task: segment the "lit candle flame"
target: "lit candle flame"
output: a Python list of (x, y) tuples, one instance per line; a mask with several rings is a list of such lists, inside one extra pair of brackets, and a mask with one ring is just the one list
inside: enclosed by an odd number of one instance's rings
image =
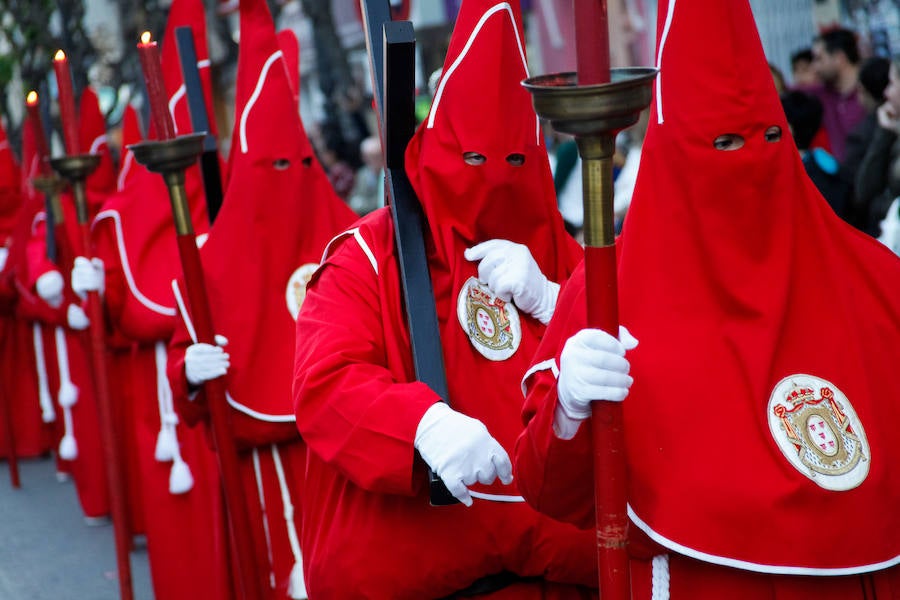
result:
[(148, 44), (152, 41), (152, 37), (150, 31), (146, 31), (141, 34), (140, 39), (141, 43), (144, 44)]
[(53, 60), (58, 61), (65, 60), (66, 56), (63, 50), (59, 49), (56, 53)]
[(38, 95), (36, 91), (32, 90), (27, 94), (26, 101), (27, 105), (36, 105), (38, 101)]

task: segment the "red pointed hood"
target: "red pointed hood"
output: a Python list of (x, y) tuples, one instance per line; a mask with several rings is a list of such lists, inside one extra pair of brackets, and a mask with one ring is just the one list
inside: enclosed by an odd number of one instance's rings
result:
[(191, 122), (177, 47), (175, 28), (187, 26), (191, 27), (194, 39), (198, 67), (206, 101), (207, 110), (212, 134), (216, 136), (215, 114), (212, 99), (212, 88), (209, 57), (207, 43), (207, 31), (204, 6), (202, 0), (173, 0), (170, 7), (165, 32), (162, 40), (161, 61), (164, 81), (169, 98), (169, 107), (177, 134), (184, 134), (194, 131)]
[(81, 151), (86, 154), (95, 154), (100, 156), (100, 163), (96, 170), (86, 180), (90, 203), (95, 207), (91, 212), (93, 215), (108, 195), (116, 190), (116, 178), (115, 169), (107, 141), (107, 130), (105, 118), (101, 110), (98, 97), (92, 88), (86, 87), (81, 95), (80, 104), (79, 137), (82, 146)]
[[(453, 266), (467, 246), (493, 238), (503, 238), (528, 245), (544, 271), (555, 271), (553, 262), (562, 237), (566, 235), (556, 205), (550, 170), (538, 119), (533, 110), (530, 95), (520, 84), (528, 76), (520, 10), (518, 1), (465, 0), (458, 16), (441, 78), (428, 118), (419, 128), (406, 151), (407, 171), (424, 209), (435, 244), (438, 259)], [(475, 151), (486, 158), (480, 166), (467, 165), (462, 155)]]
[[(900, 480), (891, 469), (900, 459), (892, 428), (900, 419), (900, 384), (895, 373), (900, 337), (900, 261), (885, 248), (837, 218), (807, 177), (789, 134), (747, 0), (672, 0), (660, 3), (659, 74), (638, 182), (620, 241), (620, 317), (641, 342), (630, 356), (635, 383), (625, 406), (631, 477), (631, 506), (643, 528), (670, 547), (701, 559), (755, 570), (817, 574), (829, 569), (863, 571), (900, 561), (900, 541), (883, 531), (900, 531), (900, 518), (892, 508), (900, 501)], [(853, 541), (847, 539), (847, 528), (817, 526), (844, 520), (852, 514)], [(725, 133), (744, 143), (739, 149), (716, 148)], [(821, 448), (810, 435), (811, 427), (828, 439)], [(794, 389), (811, 389), (812, 396), (790, 395)]]
[(228, 389), (239, 409), (264, 421), (293, 420), (291, 387), (294, 340), (294, 320), (305, 292), (305, 284), (321, 257), (327, 242), (356, 218), (335, 194), (315, 156), (300, 120), (295, 96), (265, 0), (243, 0), (240, 5), (241, 35), (236, 92), (236, 106), (231, 154), (231, 174), (221, 210), (207, 242), (201, 250), (216, 330), (230, 339), (231, 368), (228, 377)]
[(134, 107), (129, 104), (126, 107), (123, 115), (122, 128), (122, 157), (120, 163), (120, 167), (117, 179), (117, 190), (121, 191), (125, 186), (128, 180), (135, 171), (135, 165), (136, 165), (132, 151), (128, 149), (129, 146), (140, 142), (144, 140), (141, 130), (139, 117)]
[(12, 233), (17, 215), (22, 203), (20, 184), (20, 170), (3, 126), (0, 123), (0, 246), (6, 245), (8, 238)]

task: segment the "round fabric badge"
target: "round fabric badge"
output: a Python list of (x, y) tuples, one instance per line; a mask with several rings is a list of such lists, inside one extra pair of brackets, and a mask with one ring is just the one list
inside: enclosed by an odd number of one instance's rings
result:
[(849, 400), (835, 385), (823, 379), (808, 374), (795, 374), (781, 380), (774, 388), (767, 409), (768, 422), (775, 441), (792, 466), (821, 487), (833, 491), (846, 491), (859, 486), (867, 476), (871, 458), (869, 445), (861, 422)]
[(475, 349), (486, 358), (496, 361), (506, 360), (516, 352), (520, 344), (522, 335), (519, 316), (515, 306), (496, 296), (488, 286), (473, 276), (464, 283), (459, 293), (457, 307), (457, 315), (460, 324)]
[(298, 268), (291, 276), (288, 281), (285, 298), (286, 298), (287, 308), (295, 321), (306, 295), (306, 287), (314, 272), (318, 269), (319, 265), (315, 263), (307, 263)]

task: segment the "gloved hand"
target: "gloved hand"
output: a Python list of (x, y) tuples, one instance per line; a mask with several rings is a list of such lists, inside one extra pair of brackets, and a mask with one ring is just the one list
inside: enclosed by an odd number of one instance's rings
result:
[(621, 401), (627, 396), (633, 380), (628, 374), (630, 366), (625, 356), (627, 350), (635, 348), (639, 342), (624, 327), (620, 327), (618, 340), (600, 329), (583, 329), (568, 339), (560, 356), (560, 369), (557, 383), (558, 399), (558, 408), (570, 421), (579, 422), (591, 416), (591, 402), (596, 400)]
[(37, 295), (53, 308), (57, 308), (63, 303), (63, 295), (64, 281), (60, 271), (53, 270), (45, 273), (38, 278), (35, 284)]
[(205, 382), (225, 375), (230, 365), (230, 356), (221, 348), (229, 342), (224, 336), (216, 335), (216, 346), (204, 343), (195, 343), (188, 347), (185, 353), (185, 376), (190, 385), (196, 387), (201, 385)]
[(0, 270), (3, 270), (6, 264), (8, 257), (9, 253), (9, 249), (6, 247), (0, 247)]
[(90, 259), (80, 256), (75, 258), (71, 275), (71, 286), (73, 290), (82, 300), (86, 298), (88, 292), (97, 292), (102, 295), (104, 291), (105, 276), (104, 269), (104, 264), (101, 259), (97, 258)]
[(72, 330), (80, 331), (88, 328), (90, 324), (90, 321), (82, 308), (76, 304), (69, 304), (67, 311), (67, 319), (68, 325)]
[(507, 301), (512, 300), (517, 307), (536, 318), (544, 324), (548, 323), (554, 312), (560, 287), (557, 283), (549, 281), (541, 271), (527, 246), (502, 239), (493, 239), (467, 249), (463, 254), (468, 261), (480, 261), (478, 268), (479, 279), (487, 284), (495, 294)]
[(483, 423), (453, 410), (444, 402), (437, 402), (426, 411), (417, 428), (414, 445), (424, 460), (443, 481), (450, 493), (468, 507), (474, 503), (467, 486), (475, 483), (490, 484), (499, 477), (501, 482), (508, 485), (513, 480), (511, 462), (507, 453), (499, 443), (492, 437)]

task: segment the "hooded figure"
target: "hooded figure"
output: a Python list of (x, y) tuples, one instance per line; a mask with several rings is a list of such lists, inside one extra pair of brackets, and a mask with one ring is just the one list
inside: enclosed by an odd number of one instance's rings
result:
[(182, 280), (174, 286), (180, 314), (170, 345), (169, 375), (180, 412), (192, 419), (205, 408), (203, 397), (192, 393), (205, 381), (225, 373), (232, 428), (240, 448), (251, 450), (241, 457), (247, 507), (254, 528), (258, 565), (268, 565), (262, 576), (273, 598), (305, 598), (298, 537), (300, 518), (299, 501), (304, 479), (305, 449), (296, 429), (291, 397), (295, 320), (305, 295), (306, 282), (317, 267), (327, 241), (357, 218), (333, 192), (299, 118), (297, 40), (290, 32), (277, 35), (265, 0), (243, 0), (240, 4), (241, 42), (239, 48), (235, 118), (229, 163), (231, 173), (221, 210), (200, 253), (215, 330), (228, 340), (226, 349), (193, 342), (194, 330)]
[[(27, 209), (21, 185), (20, 170), (7, 138), (4, 128), (0, 124), (0, 366), (0, 402), (7, 403), (10, 409), (2, 413), (11, 415), (15, 444), (15, 454), (19, 457), (37, 456), (47, 451), (49, 444), (48, 429), (43, 427), (34, 364), (31, 324), (16, 316), (17, 293), (14, 282), (14, 271), (18, 258), (10, 250), (14, 239), (20, 247), (25, 241), (16, 233)], [(8, 452), (7, 427), (0, 424), (0, 456)], [(32, 376), (23, 376), (24, 372)]]
[[(536, 374), (527, 380), (526, 430), (517, 446), (517, 471), (528, 501), (544, 512), (589, 528), (593, 522), (592, 482), (581, 466), (591, 449), (587, 425), (590, 399), (623, 399), (632, 540), (633, 598), (651, 597), (649, 557), (653, 555), (653, 592), (663, 594), (667, 563), (671, 573), (671, 598), (900, 598), (900, 521), (893, 507), (900, 501), (900, 481), (894, 472), (900, 456), (891, 432), (900, 417), (900, 387), (894, 365), (900, 339), (900, 260), (836, 216), (807, 176), (791, 139), (746, 0), (671, 1), (660, 7), (659, 72), (638, 182), (619, 245), (620, 316), (641, 344), (585, 329), (584, 273), (577, 271), (560, 299), (560, 319), (552, 323), (537, 355)], [(716, 51), (709, 52), (708, 32), (718, 31)]]
[[(415, 380), (390, 211), (386, 207), (369, 214), (328, 246), (323, 266), (314, 275), (298, 320), (294, 394), (298, 428), (309, 447), (302, 539), (308, 586), (312, 597), (418, 599), (475, 595), (487, 598), (580, 598), (596, 575), (590, 552), (592, 536), (538, 515), (518, 495), (507, 453), (521, 430), (519, 382), (555, 304), (556, 282), (568, 276), (580, 250), (567, 236), (556, 208), (547, 157), (529, 95), (519, 85), (527, 75), (519, 3), (466, 0), (460, 12), (431, 112), (407, 148), (406, 168), (427, 217), (426, 244), (449, 386), (449, 407), (429, 388)], [(426, 464), (434, 469), (464, 506), (429, 507)]]
[[(173, 218), (167, 188), (161, 177), (136, 163), (127, 145), (143, 141), (136, 113), (128, 106), (123, 122), (123, 156), (117, 180), (118, 191), (108, 199), (94, 220), (92, 234), (96, 255), (103, 262), (81, 260), (83, 290), (101, 289), (112, 334), (122, 351), (114, 354), (120, 377), (111, 391), (127, 403), (116, 417), (120, 428), (128, 433), (126, 455), (136, 462), (135, 477), (129, 478), (130, 488), (141, 493), (137, 506), (146, 532), (152, 584), (156, 597), (182, 600), (198, 598), (225, 599), (231, 597), (227, 545), (220, 530), (220, 483), (214, 456), (202, 431), (189, 428), (178, 420), (166, 373), (166, 344), (175, 326), (176, 304), (170, 285), (180, 268)], [(179, 26), (191, 26), (200, 57), (206, 57), (204, 10), (201, 0), (176, 0), (171, 6), (166, 33), (162, 56), (162, 67), (171, 107), (186, 104), (181, 83), (181, 70), (174, 41), (174, 29)], [(199, 243), (209, 229), (201, 176), (197, 166), (185, 172), (185, 185), (191, 217)], [(176, 126), (182, 134), (192, 131), (187, 110), (173, 110)], [(211, 97), (211, 87), (203, 87), (206, 98)]]

